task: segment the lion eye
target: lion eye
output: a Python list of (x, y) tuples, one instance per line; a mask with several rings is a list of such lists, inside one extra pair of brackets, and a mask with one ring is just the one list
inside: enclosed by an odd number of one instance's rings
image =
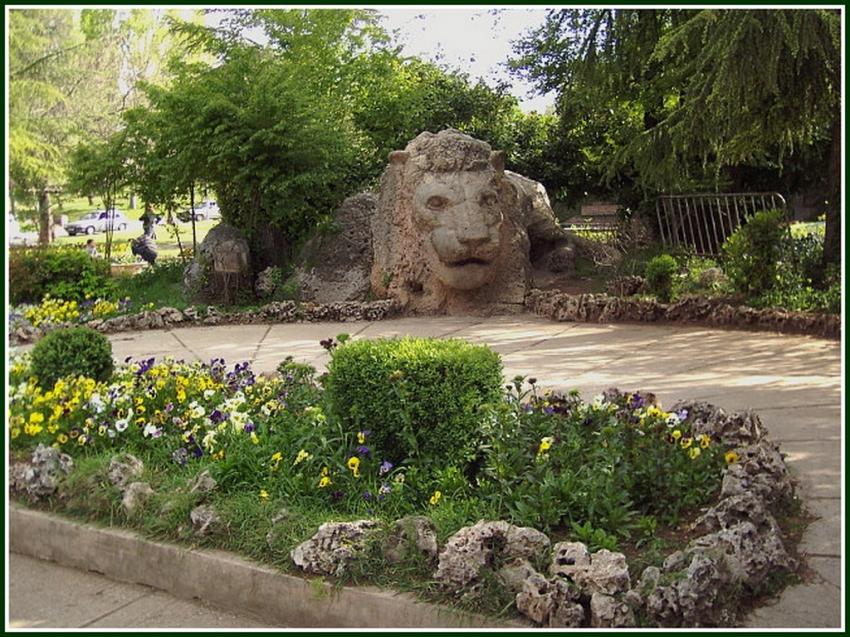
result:
[(480, 202), (482, 205), (489, 206), (495, 205), (497, 202), (497, 197), (495, 193), (483, 193), (480, 198)]
[(449, 202), (447, 198), (437, 195), (435, 195), (428, 198), (426, 202), (427, 207), (433, 210), (440, 210), (446, 207)]

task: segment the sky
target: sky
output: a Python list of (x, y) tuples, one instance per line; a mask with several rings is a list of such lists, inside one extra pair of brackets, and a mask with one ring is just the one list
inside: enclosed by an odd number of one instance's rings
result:
[(526, 8), (503, 9), (497, 19), (486, 7), (466, 8), (397, 8), (382, 6), (375, 8), (385, 16), (383, 24), (388, 31), (397, 31), (404, 54), (442, 63), (468, 73), (473, 80), (481, 78), (493, 86), (499, 80), (506, 80), (512, 87), (512, 94), (519, 99), (522, 109), (527, 112), (534, 110), (541, 112), (554, 103), (554, 93), (543, 96), (532, 95), (532, 86), (510, 75), (504, 65), (512, 53), (511, 43), (529, 29), (541, 24), (545, 17), (545, 8)]

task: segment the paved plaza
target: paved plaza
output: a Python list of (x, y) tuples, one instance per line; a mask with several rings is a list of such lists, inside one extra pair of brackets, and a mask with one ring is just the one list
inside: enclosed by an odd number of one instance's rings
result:
[[(774, 441), (779, 442), (798, 485), (798, 492), (815, 519), (804, 535), (800, 550), (807, 554), (812, 572), (805, 582), (786, 589), (779, 600), (750, 614), (747, 624), (753, 627), (837, 627), (841, 625), (843, 452), (841, 347), (838, 341), (760, 332), (726, 331), (692, 326), (558, 323), (528, 315), (488, 318), (410, 318), (373, 322), (244, 325), (184, 328), (110, 335), (115, 358), (163, 356), (205, 361), (218, 356), (231, 364), (248, 360), (256, 372), (271, 371), (288, 355), (323, 370), (329, 357), (318, 341), (345, 332), (356, 338), (409, 335), (460, 338), (489, 345), (502, 356), (507, 380), (518, 374), (536, 377), (543, 387), (563, 390), (578, 389), (586, 400), (607, 387), (652, 391), (666, 408), (681, 399), (706, 400), (728, 411), (755, 408)], [(13, 558), (9, 580), (16, 582), (28, 564)], [(27, 595), (18, 584), (11, 594)]]

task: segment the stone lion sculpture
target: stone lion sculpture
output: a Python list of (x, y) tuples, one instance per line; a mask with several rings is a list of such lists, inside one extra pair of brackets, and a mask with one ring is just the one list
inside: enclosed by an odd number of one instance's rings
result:
[[(531, 283), (532, 257), (545, 258), (554, 251), (569, 249), (569, 239), (557, 224), (542, 185), (504, 170), (504, 153), (492, 151), (490, 145), (450, 128), (435, 134), (426, 131), (409, 143), (405, 150), (391, 153), (389, 165), (382, 176), (378, 205), (371, 222), (373, 255), (371, 286), (375, 296), (395, 298), (410, 311), (445, 313), (501, 311), (520, 308)], [(532, 256), (532, 244), (541, 254)]]
[[(571, 270), (577, 241), (559, 227), (542, 184), (505, 170), (503, 152), (494, 152), (490, 145), (451, 128), (438, 133), (424, 132), (410, 142), (404, 150), (392, 152), (382, 177), (377, 198), (351, 197), (343, 203), (335, 216), (341, 229), (339, 236), (321, 243), (299, 275), (304, 300), (352, 300), (357, 290), (368, 289), (372, 297), (396, 299), (405, 310), (416, 313), (468, 313), (483, 314), (520, 310), (531, 285), (534, 268), (555, 272)], [(363, 243), (362, 250), (352, 251), (345, 246), (360, 234), (352, 228), (368, 218), (369, 231), (357, 244)], [(362, 286), (350, 284), (351, 274), (368, 271)]]

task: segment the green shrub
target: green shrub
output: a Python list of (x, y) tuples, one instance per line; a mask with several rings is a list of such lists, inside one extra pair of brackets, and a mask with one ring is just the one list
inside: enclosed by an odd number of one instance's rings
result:
[(784, 213), (780, 210), (770, 210), (757, 213), (731, 235), (722, 246), (724, 270), (735, 290), (750, 297), (765, 293), (773, 287), (777, 271), (777, 265), (782, 255), (783, 237), (788, 233), (783, 225)]
[(58, 379), (68, 375), (75, 376), (82, 375), (100, 381), (108, 380), (113, 370), (113, 364), (111, 344), (107, 338), (94, 330), (84, 327), (76, 327), (57, 330), (46, 335), (35, 345), (31, 353), (31, 370), (42, 388), (46, 389), (52, 387)]
[(502, 367), (499, 356), (487, 347), (474, 345), (459, 340), (405, 339), (363, 340), (344, 344), (333, 351), (325, 386), (330, 409), (350, 432), (370, 430), (370, 440), (386, 459), (396, 462), (408, 459), (418, 463), (463, 466), (474, 457), (480, 440), (481, 407), (501, 400)]
[(10, 251), (9, 262), (9, 291), (11, 304), (38, 302), (46, 294), (66, 300), (74, 300), (81, 301), (88, 297), (108, 298), (113, 294), (114, 285), (110, 277), (110, 266), (107, 261), (90, 257), (86, 251), (76, 247), (41, 247), (16, 249)]
[(662, 301), (666, 302), (670, 300), (672, 293), (673, 278), (679, 268), (676, 261), (671, 255), (663, 254), (653, 258), (647, 263), (645, 271), (645, 277), (650, 291), (654, 294)]

